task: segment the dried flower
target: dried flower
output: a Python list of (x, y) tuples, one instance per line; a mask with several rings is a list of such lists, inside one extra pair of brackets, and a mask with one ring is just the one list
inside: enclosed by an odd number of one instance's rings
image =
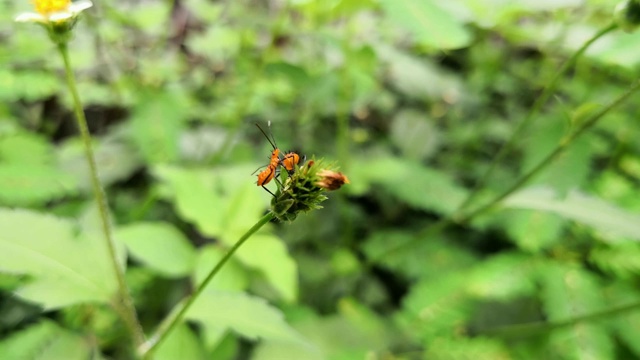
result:
[(339, 189), (342, 185), (350, 183), (347, 177), (341, 173), (330, 170), (323, 169), (317, 173), (321, 178), (321, 180), (315, 184), (330, 191)]

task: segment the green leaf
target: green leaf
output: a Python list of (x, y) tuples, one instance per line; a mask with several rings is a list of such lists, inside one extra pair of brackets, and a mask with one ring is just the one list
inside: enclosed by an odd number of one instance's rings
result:
[[(572, 266), (556, 263), (550, 263), (543, 268), (542, 279), (543, 283), (542, 300), (547, 318), (551, 320), (566, 320), (604, 310), (606, 306), (596, 279), (589, 273), (576, 266)], [(577, 359), (591, 358), (600, 359), (609, 359), (614, 358), (613, 344), (604, 327), (596, 323), (579, 322), (572, 326), (554, 331), (550, 336), (551, 347), (556, 352)]]
[(468, 291), (472, 294), (479, 297), (498, 300), (510, 300), (522, 297), (535, 295), (536, 289), (534, 278), (536, 268), (532, 261), (532, 257), (526, 254), (520, 253), (503, 253), (492, 257), (484, 261), (472, 271), (467, 283)]
[(472, 38), (470, 33), (458, 19), (447, 9), (440, 6), (438, 2), (430, 0), (412, 1), (414, 0), (381, 0), (380, 3), (383, 9), (392, 21), (397, 25), (411, 32), (417, 42), (422, 45), (439, 49), (453, 49), (465, 47), (471, 42)]
[[(640, 335), (640, 312), (636, 307), (635, 311), (629, 311), (616, 316), (612, 316), (608, 322), (619, 338), (633, 353), (636, 357), (640, 357), (640, 342), (637, 341)], [(640, 294), (634, 282), (627, 283), (617, 282), (608, 291), (607, 302), (613, 306), (622, 306), (630, 304), (637, 304), (640, 300)]]
[(630, 213), (602, 200), (588, 196), (576, 191), (572, 191), (563, 199), (557, 197), (553, 190), (546, 188), (529, 188), (516, 193), (506, 199), (503, 205), (508, 208), (516, 208), (546, 211), (554, 213), (592, 228), (611, 238), (625, 237), (640, 241), (640, 215)]
[(606, 272), (613, 274), (620, 278), (630, 278), (640, 274), (640, 244), (636, 242), (621, 242), (623, 243), (610, 244), (610, 246), (596, 247), (590, 254), (590, 261)]
[(46, 165), (12, 164), (0, 164), (0, 204), (26, 206), (45, 203), (76, 192), (78, 186), (77, 181), (72, 175)]
[(249, 339), (260, 338), (266, 340), (305, 343), (301, 336), (285, 322), (279, 310), (267, 304), (265, 300), (242, 293), (230, 293), (220, 292), (216, 294), (205, 293), (197, 299), (187, 314), (188, 319), (195, 320), (207, 325), (223, 329), (231, 329)]
[(478, 337), (472, 338), (461, 338), (440, 337), (428, 343), (424, 358), (432, 360), (456, 360), (460, 359), (487, 360), (507, 360), (512, 358), (507, 349), (502, 343), (496, 340), (492, 339)]
[(187, 359), (191, 360), (206, 359), (205, 353), (197, 336), (186, 324), (180, 325), (169, 334), (165, 342), (162, 343), (154, 353), (153, 358), (157, 360), (168, 360)]
[(441, 336), (455, 333), (459, 327), (465, 323), (471, 312), (471, 304), (466, 294), (465, 283), (466, 277), (464, 273), (459, 272), (421, 282), (412, 287), (408, 295), (403, 299), (401, 312), (397, 315), (397, 319), (407, 334), (425, 341), (429, 341)]
[(9, 101), (14, 101), (25, 100), (30, 102), (49, 97), (53, 95), (59, 90), (60, 82), (52, 73), (41, 71), (19, 71), (2, 69), (0, 72), (0, 100)]
[(245, 264), (253, 268), (262, 272), (270, 283), (280, 294), (285, 301), (289, 302), (293, 302), (297, 299), (298, 293), (298, 275), (296, 262), (291, 258), (285, 245), (282, 240), (272, 235), (256, 234), (251, 237), (236, 253), (237, 258)]
[(512, 210), (512, 211), (495, 214), (491, 221), (495, 225), (505, 228), (510, 236), (510, 240), (517, 244), (520, 249), (533, 252), (537, 252), (550, 247), (555, 244), (562, 241), (561, 233), (566, 223), (563, 218), (555, 214), (541, 211), (519, 210)]
[(219, 236), (222, 231), (222, 227), (221, 220), (224, 215), (222, 205), (222, 199), (214, 189), (215, 180), (209, 171), (203, 170), (189, 170), (176, 167), (164, 166), (158, 166), (153, 169), (154, 175), (160, 179), (160, 181), (166, 185), (165, 193), (168, 197), (172, 198), (179, 214), (183, 219), (193, 222), (203, 234), (211, 236)]
[[(103, 186), (107, 186), (112, 184), (117, 181), (125, 179), (129, 177), (142, 166), (142, 160), (132, 147), (115, 139), (107, 138), (97, 138), (93, 137), (93, 144), (97, 168), (99, 169), (98, 174)], [(60, 147), (57, 155), (60, 169), (73, 176), (79, 184), (79, 186), (83, 191), (88, 192), (92, 191), (92, 185), (90, 172), (88, 167), (83, 143), (80, 138), (73, 138), (63, 143)]]
[(405, 156), (412, 160), (420, 161), (429, 158), (439, 149), (441, 136), (439, 130), (435, 127), (434, 122), (427, 114), (421, 112), (410, 110), (403, 110), (396, 114), (391, 125), (391, 138), (396, 146), (400, 148)]
[(44, 320), (27, 328), (12, 334), (8, 337), (0, 341), (0, 353), (3, 359), (38, 360), (60, 359), (71, 360), (77, 359), (82, 360), (91, 358), (91, 354), (97, 349), (91, 349), (88, 340), (84, 339), (80, 336), (59, 327), (53, 322)]
[(42, 164), (49, 164), (53, 159), (54, 148), (45, 138), (35, 134), (27, 133), (17, 133), (12, 135), (0, 138), (0, 162), (35, 165)]
[(70, 221), (29, 211), (0, 209), (0, 228), (4, 230), (0, 236), (0, 271), (29, 275), (33, 278), (30, 282), (16, 291), (16, 295), (41, 305), (47, 309), (51, 309), (82, 302), (109, 302), (116, 290), (117, 285), (104, 240), (98, 233), (76, 234), (75, 224)]
[(192, 246), (183, 234), (177, 230), (174, 226), (168, 223), (154, 222), (148, 222), (146, 223), (137, 223), (118, 228), (114, 235), (117, 239), (125, 244), (134, 257), (159, 274), (171, 277), (178, 277), (186, 275), (195, 267), (196, 253)]
[(183, 122), (187, 114), (187, 101), (177, 94), (170, 92), (157, 92), (145, 96), (138, 102), (133, 112), (131, 120), (131, 130), (134, 139), (146, 161), (151, 164), (173, 162), (179, 158), (179, 145), (178, 140), (184, 126)]
[[(221, 291), (241, 291), (247, 289), (249, 283), (248, 276), (245, 270), (233, 256), (216, 275), (211, 281), (205, 289), (205, 291), (209, 291), (215, 294)], [(211, 245), (202, 248), (198, 257), (196, 268), (194, 274), (194, 284), (200, 284), (222, 258), (226, 254), (224, 250), (216, 246)]]
[(386, 157), (378, 157), (374, 159), (355, 161), (352, 166), (349, 175), (352, 184), (373, 182), (382, 185), (386, 191), (405, 203), (416, 208), (446, 214), (453, 212), (466, 196), (466, 190), (458, 185), (446, 174), (438, 170), (425, 167), (419, 163), (398, 158)]
[[(405, 231), (393, 230), (379, 230), (372, 234), (365, 242), (363, 249), (369, 260), (376, 259), (378, 263), (392, 270), (410, 278), (421, 279), (443, 276), (451, 272), (473, 266), (478, 259), (468, 250), (446, 239), (434, 235), (424, 236), (417, 234), (411, 234)], [(429, 261), (425, 261), (425, 256), (429, 257)]]

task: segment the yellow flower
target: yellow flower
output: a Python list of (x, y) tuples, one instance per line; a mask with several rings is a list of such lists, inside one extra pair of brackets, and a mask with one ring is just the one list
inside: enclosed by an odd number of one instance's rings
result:
[(35, 22), (44, 24), (64, 22), (74, 18), (81, 12), (89, 8), (93, 5), (91, 1), (87, 0), (81, 0), (76, 2), (72, 2), (69, 0), (34, 0), (35, 13), (22, 13), (15, 18), (15, 21), (20, 22)]

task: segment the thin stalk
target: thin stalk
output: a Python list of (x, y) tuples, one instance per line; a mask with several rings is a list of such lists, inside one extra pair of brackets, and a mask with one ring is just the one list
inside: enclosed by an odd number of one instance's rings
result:
[(595, 34), (589, 39), (568, 59), (564, 63), (558, 71), (554, 75), (550, 82), (546, 85), (542, 93), (537, 99), (526, 116), (518, 124), (511, 135), (508, 141), (502, 145), (497, 154), (491, 161), (487, 170), (476, 183), (467, 197), (458, 208), (457, 213), (465, 209), (475, 198), (478, 194), (481, 188), (491, 176), (497, 165), (511, 150), (513, 146), (520, 137), (521, 133), (526, 129), (534, 117), (548, 100), (551, 95), (555, 90), (561, 77), (572, 67), (580, 56), (597, 40), (617, 27), (616, 23), (612, 23)]
[(86, 160), (89, 166), (91, 181), (94, 195), (99, 211), (104, 237), (106, 243), (111, 264), (117, 280), (118, 290), (118, 299), (113, 301), (113, 305), (121, 316), (134, 339), (135, 346), (138, 346), (144, 342), (144, 335), (141, 327), (138, 321), (134, 305), (125, 282), (124, 273), (119, 265), (114, 241), (112, 236), (107, 205), (106, 198), (102, 185), (98, 176), (97, 167), (93, 150), (92, 145), (91, 137), (77, 88), (68, 53), (68, 49), (66, 43), (58, 43), (58, 49), (64, 63), (67, 84), (73, 99), (74, 110), (77, 124), (82, 138)]
[(242, 244), (258, 230), (267, 223), (274, 218), (274, 214), (270, 212), (264, 216), (237, 241), (227, 252), (211, 271), (198, 287), (183, 303), (182, 307), (172, 316), (168, 316), (161, 324), (154, 334), (150, 337), (148, 341), (139, 347), (139, 354), (145, 358), (149, 358), (154, 350), (163, 342), (170, 333), (180, 322), (184, 317), (187, 311), (198, 297), (199, 297), (210, 282)]
[(571, 145), (575, 139), (591, 128), (602, 118), (612, 110), (620, 105), (634, 93), (640, 89), (640, 81), (636, 81), (628, 90), (580, 125), (577, 129), (564, 138), (556, 147), (553, 151), (528, 172), (519, 178), (513, 185), (484, 205), (466, 214), (460, 210), (447, 218), (443, 218), (439, 221), (428, 227), (415, 236), (413, 240), (403, 243), (389, 249), (379, 258), (369, 259), (368, 264), (370, 265), (378, 261), (383, 257), (407, 247), (411, 246), (425, 237), (439, 231), (441, 231), (455, 224), (463, 224), (494, 207), (510, 195), (519, 189), (549, 165)]
[(538, 322), (506, 326), (481, 331), (482, 335), (494, 336), (506, 338), (523, 337), (533, 336), (544, 333), (548, 333), (553, 330), (573, 326), (579, 323), (584, 322), (594, 321), (602, 319), (609, 319), (613, 316), (640, 309), (640, 302), (633, 303), (597, 312), (560, 321), (544, 322)]
[(634, 85), (612, 102), (579, 126), (578, 129), (568, 135), (557, 145), (555, 149), (527, 173), (520, 177), (513, 185), (486, 204), (467, 214), (457, 219), (457, 222), (462, 223), (466, 222), (496, 205), (520, 188), (549, 165), (571, 145), (575, 139), (591, 128), (608, 113), (615, 108), (620, 105), (634, 93), (640, 89), (640, 81), (636, 81)]

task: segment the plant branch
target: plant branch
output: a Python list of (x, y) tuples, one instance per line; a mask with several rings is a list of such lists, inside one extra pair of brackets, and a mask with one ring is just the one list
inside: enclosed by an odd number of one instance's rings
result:
[(549, 165), (571, 145), (575, 139), (591, 128), (603, 117), (612, 110), (620, 105), (634, 93), (640, 89), (640, 81), (636, 81), (634, 85), (612, 102), (579, 126), (577, 130), (574, 131), (561, 140), (554, 150), (549, 154), (533, 168), (527, 173), (522, 176), (510, 187), (492, 200), (486, 204), (467, 214), (457, 218), (457, 222), (462, 223), (466, 222), (496, 205), (527, 183), (531, 179), (541, 172), (545, 168)]
[(534, 336), (540, 334), (549, 332), (561, 328), (569, 327), (577, 324), (583, 322), (593, 321), (601, 319), (607, 319), (612, 316), (640, 309), (640, 301), (637, 302), (597, 312), (560, 321), (544, 322), (538, 322), (498, 327), (481, 331), (481, 334), (486, 335), (508, 338)]
[(95, 199), (98, 207), (105, 241), (107, 245), (108, 253), (114, 273), (116, 277), (118, 286), (118, 299), (112, 303), (116, 310), (121, 316), (134, 339), (135, 345), (138, 346), (144, 342), (144, 334), (138, 321), (132, 299), (128, 291), (125, 280), (123, 271), (118, 262), (115, 244), (112, 236), (107, 203), (105, 194), (102, 185), (98, 176), (97, 167), (93, 150), (91, 137), (77, 88), (68, 53), (68, 49), (66, 43), (62, 42), (57, 44), (58, 49), (64, 63), (67, 84), (73, 99), (73, 105), (77, 124), (83, 143), (86, 160), (89, 166), (91, 182)]
[(539, 112), (542, 107), (548, 100), (551, 95), (555, 90), (561, 77), (572, 67), (580, 56), (597, 40), (617, 27), (616, 23), (612, 23), (599, 31), (584, 43), (570, 58), (566, 60), (558, 71), (554, 75), (550, 82), (548, 83), (527, 114), (518, 124), (511, 135), (508, 141), (502, 145), (497, 154), (491, 161), (488, 168), (481, 177), (475, 184), (470, 193), (454, 213), (458, 213), (465, 209), (475, 198), (478, 194), (481, 188), (491, 176), (497, 165), (511, 150), (513, 146), (520, 137), (521, 133), (527, 128), (529, 124)]
[(185, 316), (187, 311), (207, 286), (210, 282), (242, 244), (258, 230), (267, 223), (274, 218), (274, 214), (270, 212), (264, 216), (239, 239), (227, 252), (209, 273), (194, 292), (184, 301), (182, 307), (173, 315), (168, 316), (160, 325), (154, 334), (150, 337), (148, 341), (139, 347), (139, 353), (145, 358), (149, 358), (154, 350), (164, 341), (169, 334)]

